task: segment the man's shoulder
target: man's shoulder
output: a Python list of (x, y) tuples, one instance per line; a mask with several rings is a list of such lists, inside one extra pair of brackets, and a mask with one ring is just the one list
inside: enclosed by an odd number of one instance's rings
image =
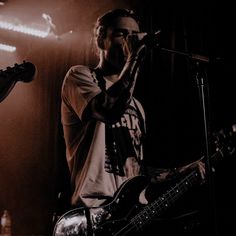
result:
[(87, 66), (83, 65), (73, 65), (75, 66), (71, 66), (68, 72), (68, 73), (72, 74), (70, 73), (74, 74), (78, 73), (79, 74), (90, 74), (91, 72), (91, 68)]
[(93, 80), (93, 69), (87, 66), (83, 65), (73, 65), (75, 66), (71, 66), (66, 75), (65, 78), (66, 81), (73, 81), (77, 80), (88, 81)]

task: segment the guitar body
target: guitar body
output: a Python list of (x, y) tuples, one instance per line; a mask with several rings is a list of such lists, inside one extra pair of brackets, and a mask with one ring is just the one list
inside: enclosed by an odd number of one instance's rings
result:
[[(154, 217), (159, 216), (168, 209), (185, 193), (194, 185), (202, 183), (201, 175), (197, 169), (193, 169), (173, 185), (166, 191), (146, 205), (142, 205), (139, 200), (140, 199), (140, 195), (144, 189), (148, 186), (149, 182), (147, 178), (143, 176), (138, 176), (130, 179), (123, 183), (114, 195), (111, 201), (99, 207), (84, 208), (77, 208), (67, 212), (59, 218), (54, 228), (53, 236), (64, 236), (68, 235), (73, 236), (73, 235), (82, 236), (115, 236), (134, 235), (134, 232), (140, 232)], [(217, 152), (211, 157), (215, 164), (223, 157), (235, 153), (235, 135), (233, 141), (230, 141), (230, 145), (226, 143), (220, 145), (220, 140), (221, 136), (227, 137), (224, 135), (217, 136), (217, 144), (218, 142)], [(234, 131), (229, 133), (232, 139)]]
[(97, 236), (110, 236), (127, 235), (131, 235), (137, 226), (136, 223), (133, 226), (130, 222), (133, 217), (142, 209), (142, 205), (139, 201), (139, 196), (142, 191), (148, 184), (148, 180), (143, 176), (138, 176), (126, 181), (118, 190), (114, 196), (111, 202), (102, 206), (98, 207), (88, 208), (76, 208), (66, 213), (60, 217), (55, 226), (53, 236), (71, 235), (88, 236), (90, 235)]

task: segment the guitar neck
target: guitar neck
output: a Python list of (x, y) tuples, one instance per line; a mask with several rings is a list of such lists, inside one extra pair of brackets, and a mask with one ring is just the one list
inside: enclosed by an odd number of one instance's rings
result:
[(131, 220), (131, 222), (136, 229), (138, 230), (140, 229), (150, 221), (154, 216), (159, 215), (176, 202), (177, 198), (178, 199), (186, 192), (195, 184), (199, 182), (200, 182), (200, 174), (195, 170), (190, 173), (174, 186), (160, 197), (153, 202), (148, 205), (144, 207), (144, 209)]
[[(201, 182), (201, 179), (199, 171), (195, 170), (193, 170), (181, 180), (166, 192), (160, 197), (151, 203), (144, 207), (142, 211), (135, 216), (131, 221), (132, 227), (137, 229), (137, 231), (143, 228), (154, 216), (158, 216), (159, 215), (170, 207), (185, 193), (193, 186)], [(223, 147), (220, 149), (210, 157), (214, 165), (218, 163), (225, 155), (226, 149), (226, 147)]]

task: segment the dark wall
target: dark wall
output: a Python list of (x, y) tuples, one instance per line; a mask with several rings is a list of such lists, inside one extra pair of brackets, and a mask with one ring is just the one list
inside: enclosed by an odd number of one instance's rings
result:
[[(235, 93), (233, 84), (236, 72), (235, 49), (233, 32), (235, 19), (234, 8), (208, 4), (194, 3), (190, 5), (181, 6), (175, 3), (154, 1), (77, 1), (8, 1), (6, 5), (0, 8), (1, 16), (14, 17), (26, 24), (45, 24), (41, 17), (42, 12), (50, 14), (58, 26), (58, 38), (53, 34), (43, 39), (36, 38), (5, 30), (0, 30), (0, 41), (17, 46), (17, 51), (12, 54), (5, 52), (0, 52), (0, 63), (2, 69), (28, 59), (37, 66), (37, 74), (33, 81), (29, 83), (18, 82), (6, 99), (0, 105), (0, 210), (8, 209), (12, 216), (14, 235), (47, 235), (50, 230), (52, 214), (58, 206), (57, 197), (58, 192), (62, 190), (69, 191), (67, 171), (65, 165), (65, 152), (60, 120), (60, 90), (62, 81), (67, 70), (74, 64), (81, 64), (96, 65), (97, 59), (91, 46), (91, 34), (94, 22), (98, 16), (108, 9), (115, 7), (133, 7), (140, 16), (143, 30), (150, 33), (161, 29), (159, 47), (153, 47), (148, 53), (135, 93), (136, 97), (143, 103), (147, 116), (146, 162), (154, 166), (169, 166), (180, 165), (197, 159), (204, 154), (204, 143), (202, 113), (196, 80), (196, 71), (208, 76), (205, 86), (209, 90), (207, 94), (207, 107), (210, 114), (209, 125), (211, 130), (227, 127), (234, 123), (236, 119), (235, 108)], [(224, 183), (231, 184), (232, 161), (228, 160), (230, 164), (221, 169), (217, 189), (219, 193), (222, 186), (227, 195), (232, 195)], [(222, 220), (223, 212), (227, 217), (220, 231), (224, 231), (228, 224), (228, 233), (232, 231), (229, 216), (230, 208), (223, 204), (225, 199), (220, 193), (218, 202), (220, 211), (218, 219)], [(202, 55), (210, 58), (210, 63), (200, 63), (200, 68), (196, 68), (196, 61), (190, 58), (191, 53)], [(170, 53), (163, 49), (174, 49), (179, 53)], [(180, 53), (185, 52), (190, 53), (184, 56)], [(72, 29), (72, 33), (67, 32)]]

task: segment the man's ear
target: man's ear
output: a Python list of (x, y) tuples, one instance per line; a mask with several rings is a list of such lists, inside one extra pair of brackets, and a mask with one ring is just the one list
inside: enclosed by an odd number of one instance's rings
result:
[(106, 36), (106, 29), (102, 26), (100, 26), (97, 30), (97, 46), (101, 49), (103, 50), (105, 48), (104, 44), (104, 40)]

